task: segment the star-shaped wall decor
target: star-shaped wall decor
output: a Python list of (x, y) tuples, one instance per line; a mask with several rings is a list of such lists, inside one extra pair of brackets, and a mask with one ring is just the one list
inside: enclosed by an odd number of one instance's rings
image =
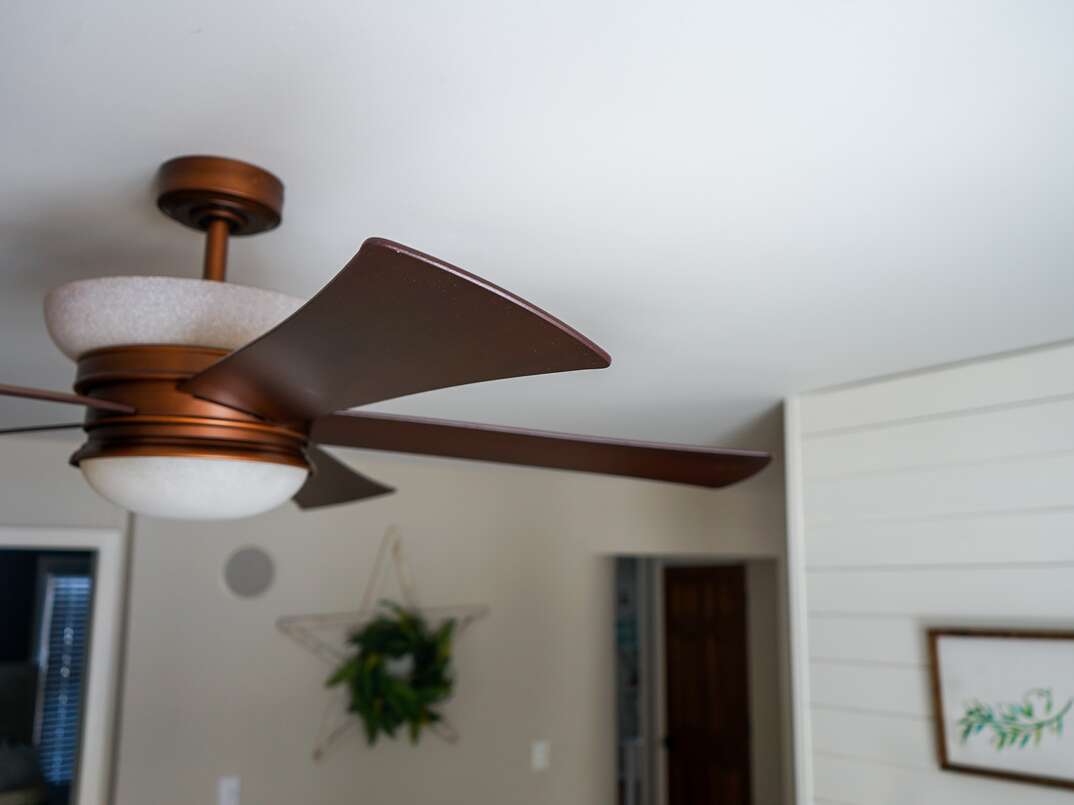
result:
[[(480, 605), (458, 605), (427, 608), (420, 606), (402, 551), (401, 538), (397, 528), (389, 526), (384, 535), (358, 609), (352, 612), (297, 615), (280, 617), (277, 622), (278, 629), (334, 669), (352, 656), (353, 650), (348, 643), (349, 636), (378, 616), (379, 590), (385, 581), (389, 564), (393, 568), (400, 592), (400, 603), (406, 608), (418, 612), (433, 625), (450, 618), (456, 620), (455, 635), (459, 635), (470, 625), (488, 613), (488, 607)], [(318, 761), (358, 724), (358, 719), (347, 710), (349, 691), (342, 688), (337, 690), (322, 719), (313, 756)], [(458, 738), (456, 733), (446, 720), (430, 729), (445, 740), (453, 741)]]

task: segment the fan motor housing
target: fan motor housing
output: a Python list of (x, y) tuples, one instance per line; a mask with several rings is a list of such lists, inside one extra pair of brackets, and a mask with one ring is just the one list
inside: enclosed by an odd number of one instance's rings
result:
[(309, 467), (304, 451), (308, 436), (305, 423), (274, 424), (246, 412), (194, 396), (178, 389), (182, 382), (228, 354), (228, 350), (174, 345), (138, 345), (102, 348), (80, 356), (75, 387), (79, 394), (128, 404), (138, 411), (131, 415), (89, 409), (84, 425), (89, 439), (70, 459), (75, 466), (84, 459), (111, 456), (160, 456), (216, 458), (263, 461)]

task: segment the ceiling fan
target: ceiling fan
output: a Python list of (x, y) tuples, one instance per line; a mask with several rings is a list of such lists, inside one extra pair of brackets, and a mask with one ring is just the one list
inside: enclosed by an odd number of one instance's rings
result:
[(225, 283), (228, 238), (271, 230), (281, 222), (284, 186), (273, 174), (245, 162), (210, 156), (185, 156), (165, 162), (158, 172), (158, 207), (171, 218), (206, 233), (203, 278), (111, 277), (73, 281), (49, 292), (45, 304), (47, 327), (58, 348), (78, 363), (73, 394), (0, 384), (0, 395), (85, 406), (83, 423), (0, 430), (0, 434), (83, 427), (88, 438), (70, 459), (99, 494), (133, 512), (182, 519), (230, 519), (263, 512), (291, 498), (304, 509), (374, 497), (394, 490), (358, 473), (316, 446), (322, 444), (628, 476), (717, 488), (750, 477), (769, 462), (766, 453), (628, 441), (346, 410), (419, 392), (502, 378), (608, 367), (610, 356), (580, 333), (530, 303), (474, 275), (402, 245), (378, 238), (369, 239), (335, 278), (308, 302), (270, 291)]

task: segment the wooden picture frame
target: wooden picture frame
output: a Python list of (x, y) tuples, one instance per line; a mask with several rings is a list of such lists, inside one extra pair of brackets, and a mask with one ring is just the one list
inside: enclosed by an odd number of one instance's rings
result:
[[(1062, 712), (1056, 709), (1051, 689), (1035, 688), (1024, 694), (1021, 702), (1032, 711), (1033, 704), (1028, 696), (1047, 693), (1045, 719), (1030, 720), (1029, 726), (1011, 723), (1016, 737), (998, 730), (1006, 721), (998, 717), (996, 729), (987, 720), (974, 722), (970, 714), (983, 712), (971, 706), (957, 723), (962, 729), (971, 731), (970, 738), (989, 739), (983, 732), (992, 731), (991, 745), (996, 749), (996, 758), (1004, 760), (995, 767), (974, 763), (961, 762), (953, 756), (950, 747), (954, 736), (947, 726), (951, 718), (949, 701), (945, 710), (941, 640), (988, 641), (990, 646), (999, 648), (1009, 641), (1021, 641), (1026, 648), (1033, 642), (1048, 649), (1060, 641), (1069, 643), (1070, 663), (1074, 668), (1074, 631), (955, 628), (931, 628), (927, 631), (931, 695), (939, 764), (942, 769), (992, 778), (1074, 790), (1074, 763), (1070, 764), (1070, 777), (1010, 768), (1012, 754), (1036, 745), (1045, 738), (1061, 739), (1063, 718), (1069, 711), (1071, 730), (1068, 737), (1070, 756), (1074, 758), (1074, 679), (1060, 697)], [(975, 701), (988, 713), (1004, 712), (1020, 703), (1013, 695), (1010, 702), (996, 702), (995, 708), (983, 702)], [(1047, 722), (1058, 718), (1058, 731)], [(959, 740), (964, 745), (969, 740), (960, 732)], [(1008, 749), (1008, 755), (999, 754)]]

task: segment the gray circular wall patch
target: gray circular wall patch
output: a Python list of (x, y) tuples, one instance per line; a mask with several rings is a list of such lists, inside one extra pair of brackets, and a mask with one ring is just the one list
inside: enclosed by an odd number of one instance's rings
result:
[(228, 589), (237, 596), (245, 598), (255, 597), (264, 593), (271, 585), (274, 579), (275, 571), (273, 559), (266, 551), (258, 547), (244, 547), (233, 553), (227, 561), (224, 570), (224, 580)]

